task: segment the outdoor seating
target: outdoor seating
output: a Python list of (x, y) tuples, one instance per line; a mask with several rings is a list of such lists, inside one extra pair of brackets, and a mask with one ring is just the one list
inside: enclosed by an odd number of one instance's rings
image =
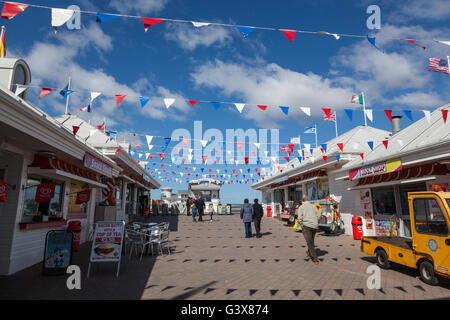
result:
[(142, 257), (147, 246), (152, 245), (151, 238), (149, 239), (147, 234), (145, 233), (132, 230), (128, 230), (127, 233), (127, 241), (132, 244), (131, 245), (130, 253), (129, 258), (131, 258), (132, 253), (134, 247), (137, 256), (138, 252), (138, 247), (142, 248), (141, 249), (141, 253), (140, 260), (142, 260)]
[(152, 233), (152, 240), (151, 238), (152, 246), (152, 255), (153, 253), (153, 244), (157, 245), (161, 254), (163, 254), (163, 253), (162, 249), (164, 245), (167, 249), (170, 256), (171, 252), (170, 254), (169, 241), (169, 230), (162, 230)]

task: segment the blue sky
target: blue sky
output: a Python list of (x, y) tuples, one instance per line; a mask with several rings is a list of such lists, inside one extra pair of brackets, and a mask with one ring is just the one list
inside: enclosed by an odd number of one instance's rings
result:
[[(70, 112), (96, 124), (106, 118), (108, 127), (120, 131), (170, 137), (175, 128), (185, 128), (193, 134), (193, 120), (202, 121), (204, 129), (217, 128), (225, 135), (225, 129), (279, 128), (281, 145), (285, 145), (291, 137), (301, 136), (302, 143), (314, 143), (314, 135), (303, 133), (305, 127), (317, 124), (319, 144), (335, 137), (334, 124), (323, 120), (322, 106), (337, 111), (339, 134), (364, 123), (361, 108), (349, 102), (352, 93), (365, 91), (367, 107), (374, 110), (374, 127), (390, 130), (390, 123), (382, 109), (392, 109), (395, 115), (405, 109), (412, 110), (415, 120), (423, 116), (422, 109), (431, 110), (449, 102), (449, 80), (447, 75), (426, 71), (429, 57), (445, 58), (450, 52), (450, 47), (436, 42), (420, 42), (419, 39), (450, 40), (449, 6), (447, 1), (324, 1), (185, 1), (180, 0), (94, 1), (78, 1), (23, 1), (27, 3), (62, 8), (74, 4), (87, 11), (124, 14), (157, 18), (166, 18), (301, 30), (363, 35), (378, 35), (377, 45), (384, 53), (371, 46), (366, 39), (300, 34), (291, 42), (279, 31), (256, 30), (246, 39), (235, 28), (208, 26), (195, 29), (191, 24), (163, 21), (145, 33), (141, 19), (121, 18), (100, 24), (96, 23), (94, 15), (81, 14), (81, 30), (69, 30), (64, 26), (55, 34), (50, 25), (50, 10), (30, 7), (10, 21), (2, 20), (7, 29), (7, 57), (23, 57), (32, 67), (32, 85), (63, 88), (69, 76), (73, 77), (73, 87), (77, 92), (71, 95)], [(64, 101), (55, 91), (38, 101), (39, 89), (34, 87), (28, 98), (52, 116), (64, 113)], [(235, 185), (226, 185), (221, 192), (225, 202), (240, 202), (244, 196), (252, 198), (258, 195), (246, 183)], [(381, 29), (374, 32), (366, 28), (366, 7), (375, 3), (381, 7)], [(249, 103), (241, 114), (231, 105), (223, 104), (217, 111), (209, 103), (199, 103), (193, 108), (184, 99)], [(95, 102), (91, 114), (76, 111), (87, 104), (90, 90), (104, 92)], [(161, 169), (158, 153), (164, 143), (162, 138), (154, 138), (153, 160)], [(138, 151), (145, 152), (145, 138), (122, 134), (119, 138), (134, 144), (140, 141), (143, 147)], [(416, 39), (426, 50), (403, 41), (382, 40), (383, 37)], [(178, 98), (173, 106), (167, 110), (160, 97)], [(152, 98), (144, 108), (139, 107), (139, 94)], [(115, 94), (128, 94), (118, 108), (115, 104)], [(186, 189), (186, 183), (162, 183), (176, 189)], [(343, 114), (345, 108), (355, 109), (352, 122)], [(312, 117), (306, 116), (298, 107), (312, 107)], [(289, 116), (284, 115), (277, 106), (290, 106)], [(229, 166), (228, 170), (242, 168), (250, 179), (246, 166)], [(265, 111), (259, 110), (254, 104), (264, 104), (270, 107)], [(402, 118), (404, 128), (412, 122), (406, 118)], [(208, 168), (226, 170), (224, 166), (204, 166)], [(166, 169), (171, 157), (165, 157)], [(185, 171), (175, 167), (167, 170)], [(285, 162), (281, 153), (280, 162)]]

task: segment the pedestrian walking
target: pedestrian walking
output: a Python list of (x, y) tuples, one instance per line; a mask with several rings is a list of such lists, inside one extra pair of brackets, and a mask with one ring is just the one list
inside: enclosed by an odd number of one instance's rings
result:
[(240, 217), (243, 221), (244, 222), (246, 238), (251, 238), (252, 236), (251, 222), (253, 221), (254, 211), (252, 205), (250, 204), (248, 199), (245, 199), (242, 207), (240, 213)]
[(215, 213), (214, 208), (214, 207), (213, 203), (210, 203), (209, 205), (208, 212), (209, 216), (210, 214), (210, 222), (214, 221), (213, 220), (213, 214)]
[(254, 199), (253, 209), (254, 213), (253, 222), (254, 220), (255, 229), (256, 233), (256, 237), (259, 238), (261, 237), (260, 228), (261, 230), (261, 220), (263, 216), (263, 209), (261, 205), (261, 204), (258, 203), (258, 199)]
[(303, 195), (302, 200), (302, 204), (299, 209), (298, 220), (302, 228), (302, 232), (306, 241), (308, 248), (306, 252), (308, 258), (311, 258), (314, 263), (318, 265), (319, 261), (315, 247), (314, 240), (316, 233), (318, 229), (318, 222), (321, 216), (316, 206), (315, 206), (308, 201), (307, 195)]
[(202, 219), (205, 207), (205, 203), (202, 197), (200, 196), (196, 201), (195, 203), (196, 205), (199, 217), (198, 221), (203, 221), (203, 219)]
[(195, 218), (198, 212), (197, 208), (195, 204), (192, 204), (191, 206), (191, 210), (192, 214), (193, 222), (197, 222)]
[(190, 214), (191, 203), (191, 199), (189, 196), (188, 199), (186, 201), (186, 215), (189, 216)]

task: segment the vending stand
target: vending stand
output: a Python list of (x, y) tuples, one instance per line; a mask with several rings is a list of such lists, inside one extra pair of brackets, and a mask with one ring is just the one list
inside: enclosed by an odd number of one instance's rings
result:
[(95, 231), (93, 240), (87, 277), (89, 278), (90, 273), (91, 263), (104, 262), (113, 262), (118, 264), (116, 277), (118, 277), (120, 269), (120, 261), (121, 261), (125, 221), (110, 221), (112, 222), (103, 221), (95, 223)]

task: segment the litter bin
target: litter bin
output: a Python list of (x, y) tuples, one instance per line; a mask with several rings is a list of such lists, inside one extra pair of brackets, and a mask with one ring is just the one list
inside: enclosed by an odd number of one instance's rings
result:
[(271, 217), (272, 216), (271, 211), (271, 209), (272, 211), (271, 206), (267, 206), (267, 217)]
[(362, 217), (354, 217), (352, 218), (353, 234), (353, 239), (356, 240), (360, 240), (362, 236), (363, 232), (362, 227), (363, 222), (362, 221)]
[(70, 221), (67, 228), (67, 231), (71, 231), (73, 233), (73, 237), (72, 250), (74, 251), (78, 251), (80, 242), (80, 236), (82, 228), (81, 226), (81, 222), (79, 221)]
[(223, 215), (222, 206), (220, 203), (217, 207), (217, 214), (221, 215), (222, 213)]
[(229, 215), (231, 214), (231, 204), (227, 204), (226, 209), (226, 214)]

